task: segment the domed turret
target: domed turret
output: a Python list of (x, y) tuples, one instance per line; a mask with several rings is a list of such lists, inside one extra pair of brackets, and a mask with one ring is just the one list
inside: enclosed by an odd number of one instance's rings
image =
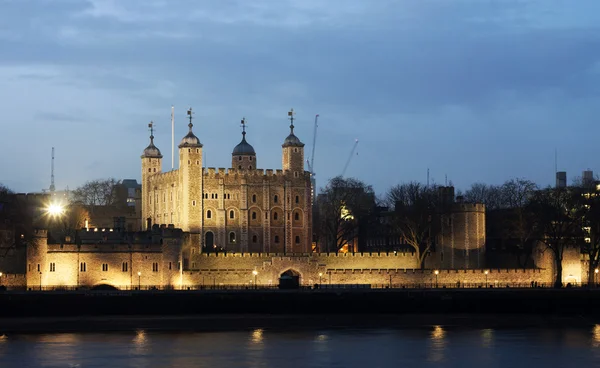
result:
[(154, 144), (153, 139), (154, 139), (153, 132), (153, 122), (150, 122), (149, 125), (148, 125), (151, 131), (150, 140), (150, 144), (145, 148), (141, 157), (144, 158), (162, 158), (162, 155), (160, 151)]
[(195, 136), (192, 130), (193, 125), (190, 120), (190, 123), (188, 124), (189, 130), (188, 135), (184, 136), (180, 143), (178, 147), (180, 148), (189, 147), (202, 147), (202, 145), (198, 137)]
[(294, 112), (292, 108), (288, 113), (289, 120), (291, 121), (290, 128), (290, 134), (287, 136), (282, 145), (283, 150), (282, 161), (282, 168), (284, 171), (292, 171), (294, 178), (300, 178), (304, 171), (304, 156), (303, 149), (304, 145), (294, 133)]
[(290, 118), (291, 122), (290, 127), (290, 133), (286, 138), (283, 143), (282, 147), (304, 147), (304, 145), (294, 133), (294, 125), (293, 123), (294, 119), (293, 117), (294, 113), (292, 108), (291, 111), (287, 113)]
[(241, 125), (243, 129), (242, 134), (242, 141), (233, 149), (232, 156), (232, 167), (240, 169), (256, 169), (256, 160), (255, 158), (256, 154), (254, 148), (246, 140), (246, 133), (245, 129), (246, 127), (246, 123), (245, 118), (241, 120)]

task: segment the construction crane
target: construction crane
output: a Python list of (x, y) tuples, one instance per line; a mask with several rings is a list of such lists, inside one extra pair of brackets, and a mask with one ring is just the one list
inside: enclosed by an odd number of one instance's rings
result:
[(355, 143), (351, 151), (347, 161), (342, 172), (341, 177), (343, 177), (350, 163), (356, 149), (359, 141), (357, 138), (355, 141)]
[(55, 191), (54, 172), (54, 163), (55, 149), (56, 148), (52, 147), (51, 162), (51, 183), (49, 189), (50, 192), (54, 192)]
[(317, 131), (319, 114), (316, 114), (315, 118), (314, 127), (313, 138), (312, 151), (310, 163), (307, 159), (307, 164), (312, 177), (315, 177), (314, 166), (315, 149), (316, 145)]

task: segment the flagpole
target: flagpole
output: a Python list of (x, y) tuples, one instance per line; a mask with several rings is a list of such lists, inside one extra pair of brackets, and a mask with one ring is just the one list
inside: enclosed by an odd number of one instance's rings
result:
[(172, 134), (172, 170), (174, 170), (174, 107), (172, 104), (171, 116)]

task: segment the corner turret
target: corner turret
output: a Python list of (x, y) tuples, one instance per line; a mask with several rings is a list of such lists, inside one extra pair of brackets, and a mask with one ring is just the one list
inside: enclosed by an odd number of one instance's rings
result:
[(292, 171), (295, 178), (303, 175), (304, 169), (304, 145), (294, 133), (294, 112), (292, 108), (288, 113), (289, 118), (291, 122), (290, 127), (290, 133), (284, 141), (282, 145), (282, 167), (283, 171)]

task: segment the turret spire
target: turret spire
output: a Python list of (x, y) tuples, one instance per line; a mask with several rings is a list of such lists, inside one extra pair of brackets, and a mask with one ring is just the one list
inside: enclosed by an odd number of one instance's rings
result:
[(242, 118), (241, 122), (241, 126), (243, 129), (242, 133), (243, 137), (243, 140), (245, 140), (246, 130), (245, 132), (246, 127), (246, 123), (245, 118), (246, 117)]
[(294, 123), (293, 125), (294, 120), (294, 116), (295, 114), (293, 108), (288, 112), (289, 119), (291, 122), (290, 126), (291, 132), (291, 134), (294, 134)]
[(189, 122), (188, 127), (189, 127), (189, 131), (192, 132), (192, 128), (193, 126), (192, 122), (193, 116), (192, 108), (190, 107), (187, 112), (188, 118), (189, 118)]
[(154, 137), (153, 132), (154, 128), (153, 127), (154, 124), (152, 120), (148, 125), (150, 132), (150, 139), (152, 144), (153, 142)]

